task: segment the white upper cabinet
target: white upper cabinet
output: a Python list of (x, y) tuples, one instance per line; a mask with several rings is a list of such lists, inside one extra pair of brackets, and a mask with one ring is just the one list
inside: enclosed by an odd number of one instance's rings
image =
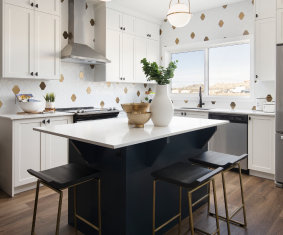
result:
[(23, 78), (33, 78), (34, 66), (34, 28), (34, 23), (35, 19), (33, 10), (31, 10), (20, 7), (14, 5), (6, 4), (4, 10), (4, 36), (4, 47), (3, 74), (4, 77)]
[(257, 20), (269, 18), (276, 18), (276, 0), (255, 0), (255, 4), (256, 18)]
[(127, 34), (123, 34), (122, 43), (122, 59), (121, 63), (122, 67), (122, 80), (125, 82), (132, 82), (134, 78), (134, 36)]
[(154, 40), (147, 40), (147, 59), (151, 62), (157, 62), (155, 63), (160, 64), (159, 42)]
[(134, 28), (135, 32), (135, 35), (139, 37), (143, 37), (155, 40), (159, 40), (159, 26), (156, 24), (151, 23), (141, 19), (136, 18), (134, 22), (135, 22)]
[(283, 7), (283, 0), (277, 0), (277, 9), (282, 9)]
[(255, 64), (256, 80), (267, 81), (271, 80), (275, 80), (276, 76), (276, 18), (269, 18), (267, 19), (259, 20), (256, 22), (255, 37)]
[(35, 76), (40, 78), (47, 79), (57, 79), (60, 75), (60, 18), (56, 16), (48, 14), (41, 12), (36, 12), (35, 17), (35, 46), (36, 44), (35, 53)]
[(5, 3), (7, 3), (18, 6), (30, 9), (34, 9), (34, 0), (4, 0)]
[(146, 77), (143, 71), (141, 61), (142, 59), (147, 57), (147, 40), (146, 40), (143, 38), (136, 37), (134, 43), (134, 76), (135, 82), (146, 82)]
[(122, 31), (126, 33), (133, 34), (134, 32), (134, 17), (127, 15), (111, 9), (107, 9), (107, 15), (106, 22), (107, 28), (111, 29), (116, 30)]
[(60, 0), (35, 0), (35, 4), (36, 10), (50, 14), (60, 16)]

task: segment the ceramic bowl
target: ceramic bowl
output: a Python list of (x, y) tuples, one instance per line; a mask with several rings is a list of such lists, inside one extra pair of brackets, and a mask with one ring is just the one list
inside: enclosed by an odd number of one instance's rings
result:
[(123, 104), (121, 105), (123, 109), (126, 113), (137, 112), (144, 113), (149, 112), (150, 104), (151, 103), (130, 103), (126, 104)]
[(137, 128), (143, 128), (145, 123), (146, 123), (150, 120), (151, 116), (151, 113), (149, 112), (141, 113), (137, 112), (133, 112), (131, 113), (127, 113), (128, 119), (129, 119), (129, 123), (130, 123), (136, 127)]
[(27, 113), (38, 113), (43, 112), (44, 108), (44, 103), (40, 101), (35, 101), (31, 102), (19, 102), (19, 105), (22, 110)]

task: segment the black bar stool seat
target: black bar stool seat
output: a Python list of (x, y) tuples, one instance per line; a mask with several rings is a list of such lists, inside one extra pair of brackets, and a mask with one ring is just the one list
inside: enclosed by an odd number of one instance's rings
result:
[[(217, 230), (212, 234), (220, 234), (219, 225), (217, 205), (215, 183), (213, 177), (224, 169), (220, 167), (213, 170), (186, 162), (179, 162), (166, 167), (151, 173), (154, 178), (153, 185), (153, 226), (152, 233), (153, 235), (161, 229), (173, 221), (179, 218), (179, 225), (178, 234), (182, 233), (181, 232), (181, 215), (182, 187), (186, 188), (188, 192), (189, 211), (189, 215), (191, 234), (194, 235), (195, 230), (196, 231), (208, 234), (207, 232), (194, 227), (192, 208), (199, 203), (205, 199), (207, 199), (209, 194), (207, 194), (200, 199), (193, 203), (192, 200), (192, 193), (201, 188), (208, 185), (212, 182), (213, 186), (215, 208), (216, 220), (216, 224)], [(155, 220), (156, 190), (156, 181), (162, 181), (179, 186), (179, 213), (167, 221), (163, 224), (156, 228)]]
[[(56, 230), (56, 235), (60, 234), (59, 233), (60, 221), (62, 204), (63, 194), (62, 189), (73, 188), (74, 198), (74, 225), (77, 232), (77, 219), (82, 221), (97, 231), (99, 235), (101, 235), (101, 192), (99, 171), (88, 166), (74, 163), (70, 163), (65, 165), (42, 171), (35, 171), (31, 169), (28, 170), (29, 173), (37, 178), (38, 178), (36, 190), (34, 209), (31, 234), (34, 235), (35, 233), (35, 226), (39, 193), (40, 183), (48, 187), (56, 192), (60, 195), (59, 202), (57, 217)], [(97, 181), (98, 203), (98, 224), (97, 226), (90, 222), (84, 218), (77, 214), (77, 203), (76, 196), (77, 186), (82, 184), (93, 180)]]
[[(219, 218), (227, 222), (227, 227), (229, 235), (231, 234), (230, 223), (243, 227), (247, 227), (247, 222), (245, 204), (243, 188), (241, 168), (240, 161), (248, 157), (247, 153), (239, 156), (227, 154), (211, 151), (207, 151), (198, 156), (189, 159), (189, 161), (199, 165), (204, 166), (210, 168), (216, 168), (221, 167), (224, 169), (221, 173), (224, 199), (225, 209), (226, 216), (219, 215)], [(236, 209), (229, 215), (228, 207), (228, 203), (226, 189), (225, 175), (224, 173), (236, 167), (238, 167), (239, 171), (239, 175), (241, 195), (241, 199), (242, 203), (241, 206)], [(244, 221), (243, 223), (232, 219), (241, 209), (243, 212), (243, 217)], [(208, 212), (211, 216), (215, 216), (215, 214), (209, 211), (210, 205), (208, 208)], [(210, 204), (210, 198), (209, 200), (209, 206)]]

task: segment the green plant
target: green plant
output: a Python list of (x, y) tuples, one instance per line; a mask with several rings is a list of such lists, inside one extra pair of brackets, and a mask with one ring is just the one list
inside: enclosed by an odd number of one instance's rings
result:
[(55, 102), (55, 94), (53, 93), (47, 93), (44, 97), (45, 101), (48, 102)]
[(170, 79), (174, 77), (174, 71), (176, 70), (178, 61), (176, 61), (170, 62), (167, 68), (165, 68), (162, 66), (157, 66), (159, 65), (155, 62), (150, 62), (145, 58), (141, 60), (141, 62), (143, 65), (143, 70), (149, 82), (150, 81), (156, 81), (158, 85), (163, 85), (170, 84)]

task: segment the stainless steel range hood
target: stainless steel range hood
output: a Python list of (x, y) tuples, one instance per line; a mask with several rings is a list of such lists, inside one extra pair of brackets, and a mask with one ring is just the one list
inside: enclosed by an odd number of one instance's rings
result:
[(112, 62), (104, 56), (99, 53), (95, 50), (87, 45), (86, 46), (85, 39), (85, 34), (84, 29), (85, 31), (84, 23), (90, 21), (86, 17), (86, 0), (69, 0), (69, 39), (68, 44), (61, 52), (61, 58), (63, 62), (67, 62), (85, 64), (103, 64)]

